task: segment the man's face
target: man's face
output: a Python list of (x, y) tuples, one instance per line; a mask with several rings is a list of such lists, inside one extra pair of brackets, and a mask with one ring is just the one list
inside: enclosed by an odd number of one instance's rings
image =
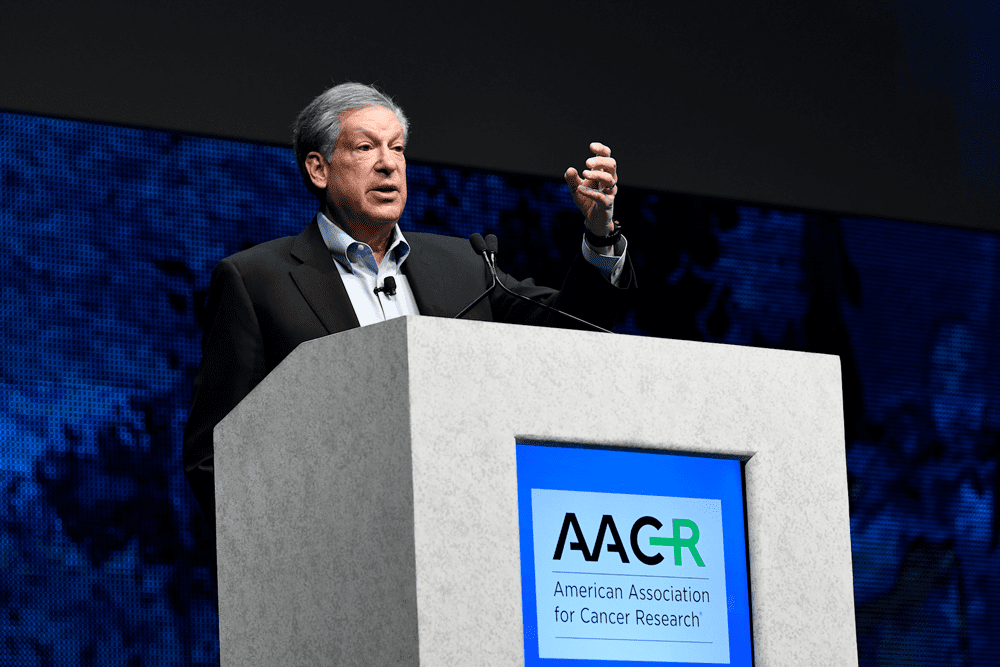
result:
[(393, 112), (387, 108), (379, 106), (366, 106), (344, 113), (341, 117), (341, 133), (331, 159), (327, 162), (317, 153), (311, 153), (307, 158), (307, 167), (314, 184), (326, 191), (328, 206), (336, 209), (349, 230), (373, 229), (391, 227), (401, 216), (407, 199), (403, 128)]

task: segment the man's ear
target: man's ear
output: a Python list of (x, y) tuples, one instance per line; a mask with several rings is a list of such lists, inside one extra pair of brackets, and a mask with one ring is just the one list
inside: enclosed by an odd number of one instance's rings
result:
[(314, 151), (307, 154), (304, 164), (307, 173), (314, 186), (322, 190), (326, 190), (328, 183), (327, 168), (327, 162), (320, 153)]

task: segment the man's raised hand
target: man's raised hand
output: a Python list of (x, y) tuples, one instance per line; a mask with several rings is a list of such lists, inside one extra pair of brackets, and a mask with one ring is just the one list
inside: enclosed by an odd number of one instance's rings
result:
[(595, 154), (585, 162), (587, 168), (580, 175), (575, 168), (571, 167), (566, 171), (564, 176), (575, 203), (586, 219), (586, 225), (591, 232), (599, 236), (606, 236), (613, 231), (613, 211), (614, 199), (617, 192), (617, 163), (611, 156), (611, 149), (598, 142), (590, 143), (590, 150)]

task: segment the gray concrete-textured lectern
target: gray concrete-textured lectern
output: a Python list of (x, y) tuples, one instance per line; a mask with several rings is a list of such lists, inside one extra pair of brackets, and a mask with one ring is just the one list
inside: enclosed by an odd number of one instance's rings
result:
[(835, 357), (730, 346), (410, 316), (302, 344), (218, 426), (215, 433), (221, 653), (223, 667), (325, 665), (516, 665), (524, 664), (515, 457), (515, 440), (562, 441), (737, 456), (745, 460), (754, 648), (756, 665), (857, 665), (839, 360)]

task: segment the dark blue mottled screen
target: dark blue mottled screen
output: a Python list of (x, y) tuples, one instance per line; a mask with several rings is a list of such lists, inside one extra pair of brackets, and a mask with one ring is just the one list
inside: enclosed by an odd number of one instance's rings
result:
[[(180, 469), (181, 436), (199, 353), (200, 323), (210, 271), (217, 259), (263, 240), (299, 232), (315, 210), (286, 148), (5, 113), (0, 115), (0, 222), (3, 228), (0, 426), (0, 665), (197, 665), (218, 663), (217, 606), (211, 571), (212, 543)], [(891, 221), (795, 211), (690, 196), (629, 190), (626, 177), (616, 206), (642, 286), (618, 328), (619, 332), (833, 353), (842, 357), (859, 651), (862, 665), (994, 665), (992, 645), (1000, 609), (997, 507), (1000, 443), (1000, 239), (993, 234)], [(476, 230), (499, 234), (501, 264), (516, 276), (556, 285), (580, 242), (581, 222), (560, 180), (411, 164), (404, 228), (466, 236)], [(565, 160), (580, 167), (586, 153)]]

